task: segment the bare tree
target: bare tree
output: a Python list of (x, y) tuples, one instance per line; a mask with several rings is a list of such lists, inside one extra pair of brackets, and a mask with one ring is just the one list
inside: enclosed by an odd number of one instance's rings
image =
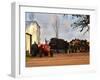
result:
[[(72, 22), (74, 23), (71, 24), (71, 27), (76, 28), (80, 28), (80, 32), (82, 32), (82, 31), (86, 30), (84, 33), (84, 34), (89, 31), (90, 27), (89, 25), (90, 23), (90, 16), (88, 15), (80, 15), (74, 14), (76, 15), (70, 15), (72, 16), (72, 20), (76, 20)], [(66, 16), (66, 14), (63, 15)], [(86, 28), (87, 29), (85, 29), (85, 28)]]
[(56, 38), (58, 38), (59, 34), (59, 24), (60, 20), (59, 22), (59, 17), (55, 14), (53, 18), (54, 20), (52, 24), (55, 32)]
[(29, 16), (30, 21), (33, 21), (34, 19), (34, 14), (32, 13), (30, 13)]

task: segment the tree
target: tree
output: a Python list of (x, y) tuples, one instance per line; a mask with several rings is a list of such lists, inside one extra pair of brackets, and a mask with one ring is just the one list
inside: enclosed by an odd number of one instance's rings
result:
[(34, 21), (34, 14), (33, 13), (29, 13), (29, 17), (30, 21)]
[(58, 38), (59, 30), (59, 19), (57, 15), (54, 15), (53, 19), (54, 17), (54, 20), (52, 24), (56, 35), (56, 38)]
[[(84, 34), (89, 31), (90, 25), (89, 27), (90, 21), (90, 16), (88, 15), (78, 15), (74, 14), (76, 15), (71, 15), (72, 17), (73, 23), (72, 21), (71, 27), (76, 28), (80, 28), (80, 32), (84, 31), (86, 27), (86, 32), (85, 30)], [(64, 16), (66, 16), (65, 13)]]

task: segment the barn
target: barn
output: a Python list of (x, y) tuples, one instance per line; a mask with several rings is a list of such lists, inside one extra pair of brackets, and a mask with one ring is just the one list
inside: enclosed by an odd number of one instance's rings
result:
[(30, 55), (31, 51), (31, 45), (35, 43), (33, 42), (36, 42), (38, 44), (40, 40), (40, 28), (39, 24), (35, 21), (31, 22), (29, 25), (25, 25), (28, 27), (26, 27), (25, 36), (25, 43), (26, 53), (29, 53)]

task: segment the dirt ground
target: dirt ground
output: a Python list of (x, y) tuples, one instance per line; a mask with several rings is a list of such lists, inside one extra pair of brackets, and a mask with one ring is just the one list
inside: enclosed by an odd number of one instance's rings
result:
[(42, 58), (38, 57), (27, 57), (26, 62), (26, 67), (30, 67), (43, 66), (51, 66), (64, 65), (74, 65), (85, 64), (89, 64), (90, 60), (89, 62), (89, 53), (73, 53), (67, 54), (61, 53), (63, 54), (58, 53), (60, 54), (54, 54), (54, 56), (52, 57), (40, 57)]

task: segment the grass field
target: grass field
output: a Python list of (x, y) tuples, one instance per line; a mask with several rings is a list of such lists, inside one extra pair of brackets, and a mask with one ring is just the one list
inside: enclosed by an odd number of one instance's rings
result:
[(30, 67), (43, 66), (51, 66), (64, 65), (76, 65), (85, 64), (89, 64), (90, 60), (89, 62), (89, 53), (73, 53), (67, 54), (61, 53), (63, 54), (58, 53), (60, 54), (54, 54), (54, 56), (52, 57), (40, 57), (42, 58), (38, 57), (26, 57), (26, 67)]

